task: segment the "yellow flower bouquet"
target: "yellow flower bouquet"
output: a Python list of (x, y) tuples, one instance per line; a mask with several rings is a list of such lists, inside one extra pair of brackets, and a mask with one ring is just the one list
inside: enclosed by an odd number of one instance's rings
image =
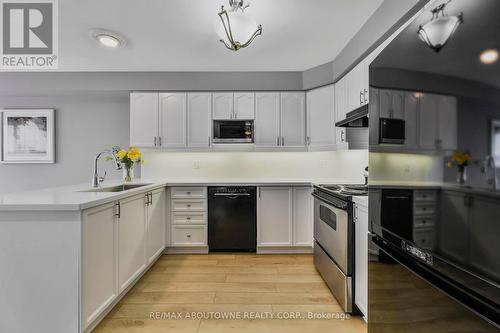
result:
[(142, 156), (140, 151), (136, 147), (130, 146), (126, 149), (122, 149), (117, 146), (113, 147), (113, 152), (118, 160), (122, 165), (124, 169), (124, 181), (129, 182), (132, 180), (132, 170), (135, 164), (140, 163), (144, 163), (144, 160), (142, 160)]
[(466, 168), (472, 160), (471, 156), (468, 152), (458, 151), (454, 151), (450, 159), (447, 163), (448, 168), (451, 168), (455, 166), (457, 167), (457, 181), (459, 184), (463, 184), (466, 182), (467, 178), (466, 172)]

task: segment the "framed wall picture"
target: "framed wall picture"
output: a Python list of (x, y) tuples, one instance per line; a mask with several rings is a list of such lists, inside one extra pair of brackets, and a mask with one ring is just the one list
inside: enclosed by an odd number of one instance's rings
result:
[(6, 109), (0, 111), (2, 115), (2, 163), (23, 163), (27, 164), (48, 163), (55, 163), (55, 132), (54, 109)]

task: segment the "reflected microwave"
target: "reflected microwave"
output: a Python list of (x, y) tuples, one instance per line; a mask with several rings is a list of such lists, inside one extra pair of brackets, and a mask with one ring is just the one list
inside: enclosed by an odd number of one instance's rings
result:
[(405, 120), (400, 119), (386, 118), (380, 118), (379, 135), (379, 143), (394, 144), (405, 144)]
[(213, 120), (213, 143), (254, 143), (253, 132), (253, 121), (245, 120)]

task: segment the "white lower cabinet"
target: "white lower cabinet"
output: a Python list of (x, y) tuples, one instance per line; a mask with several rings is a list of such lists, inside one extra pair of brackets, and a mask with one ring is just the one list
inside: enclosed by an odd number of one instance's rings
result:
[(363, 199), (359, 200), (354, 197), (354, 211), (355, 233), (355, 303), (367, 320), (368, 313), (368, 237), (368, 224), (369, 224), (367, 200)]
[(82, 288), (84, 292), (82, 296), (83, 304), (83, 317), (82, 324), (84, 328), (90, 324), (111, 304), (118, 294), (118, 290), (116, 282), (117, 252), (116, 247), (117, 243), (116, 224), (117, 223), (115, 203), (105, 205), (87, 210), (83, 213), (83, 284)]
[(147, 217), (146, 222), (146, 234), (147, 240), (146, 253), (147, 263), (151, 263), (164, 249), (165, 245), (165, 189), (159, 189), (150, 193), (150, 198), (146, 213)]
[(181, 248), (177, 253), (182, 252), (182, 248), (197, 248), (201, 248), (203, 252), (208, 249), (207, 218), (207, 187), (171, 187), (169, 191), (170, 195), (170, 219), (169, 223), (170, 237), (167, 245), (172, 248)]
[(258, 247), (308, 247), (312, 246), (312, 199), (310, 187), (259, 187), (258, 210)]
[(145, 270), (163, 251), (165, 244), (165, 189), (161, 188), (150, 192), (134, 195), (119, 201), (88, 209), (83, 211), (82, 246), (82, 330), (91, 329), (100, 318), (118, 298)]

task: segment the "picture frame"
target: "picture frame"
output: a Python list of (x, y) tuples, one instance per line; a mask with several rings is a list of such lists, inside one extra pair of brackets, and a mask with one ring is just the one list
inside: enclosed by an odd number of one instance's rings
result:
[(0, 111), (2, 118), (2, 138), (0, 141), (2, 149), (1, 159), (3, 164), (55, 164), (55, 109), (5, 109)]

